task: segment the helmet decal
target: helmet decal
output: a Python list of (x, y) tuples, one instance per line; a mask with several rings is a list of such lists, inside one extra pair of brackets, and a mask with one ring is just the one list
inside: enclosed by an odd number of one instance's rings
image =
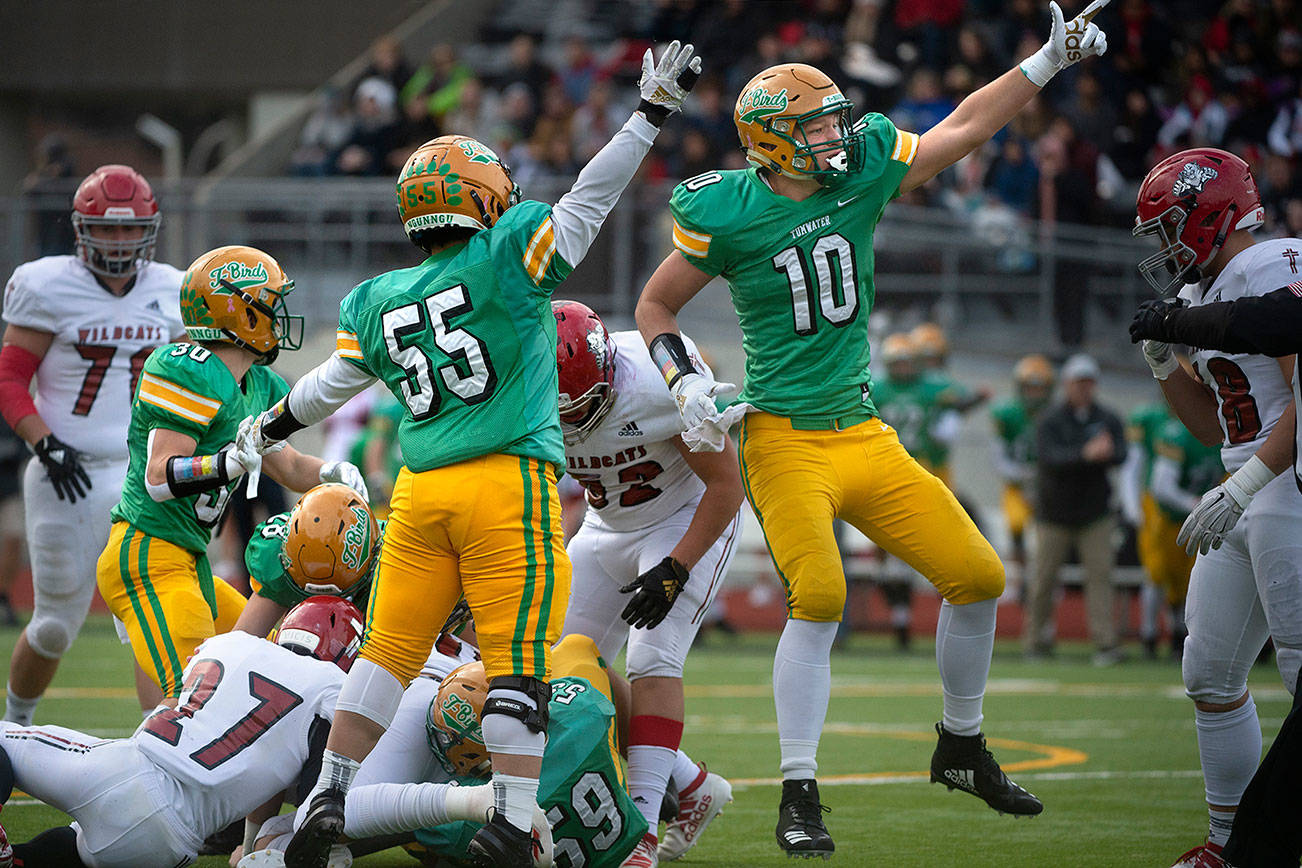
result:
[(450, 729), (462, 735), (477, 734), (480, 727), (478, 716), (473, 704), (453, 691), (448, 693), (442, 705), (441, 713), (445, 725)]
[(476, 140), (464, 140), (457, 143), (471, 163), (494, 164), (501, 165), (501, 161), (496, 154), (487, 146)]
[(237, 260), (231, 260), (208, 271), (209, 285), (214, 295), (228, 293), (233, 289), (246, 289), (258, 286), (269, 281), (265, 265), (259, 261), (254, 267)]
[(343, 551), (340, 559), (344, 566), (354, 570), (360, 570), (363, 565), (363, 557), (369, 550), (371, 523), (371, 515), (359, 505), (352, 505), (350, 509), (357, 519), (356, 523), (347, 529), (343, 536)]
[(786, 88), (775, 94), (769, 92), (762, 85), (758, 85), (743, 94), (739, 103), (738, 110), (740, 121), (744, 123), (750, 123), (765, 117), (781, 114), (786, 111), (788, 104), (788, 92)]
[(1192, 192), (1202, 192), (1203, 188), (1207, 181), (1217, 178), (1218, 174), (1217, 170), (1209, 166), (1205, 166), (1192, 161), (1185, 164), (1172, 188), (1173, 195), (1182, 196)]

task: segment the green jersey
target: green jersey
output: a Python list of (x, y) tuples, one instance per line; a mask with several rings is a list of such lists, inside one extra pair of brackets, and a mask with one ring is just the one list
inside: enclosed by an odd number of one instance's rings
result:
[(164, 345), (154, 350), (144, 363), (134, 399), (128, 435), (129, 463), (121, 499), (111, 512), (112, 520), (128, 522), (143, 532), (199, 554), (203, 554), (220, 519), (230, 493), (243, 477), (209, 492), (157, 502), (146, 492), (145, 479), (150, 432), (158, 427), (178, 432), (196, 439), (195, 456), (212, 455), (233, 443), (242, 419), (270, 408), (290, 391), (283, 378), (266, 367), (253, 365), (240, 384), (222, 361), (202, 346), (183, 342)]
[(1143, 487), (1146, 492), (1150, 485), (1154, 458), (1156, 454), (1156, 441), (1161, 431), (1173, 418), (1166, 403), (1151, 403), (1139, 407), (1134, 410), (1127, 421), (1126, 438), (1142, 453), (1144, 464), (1143, 477)]
[[(1179, 489), (1198, 496), (1219, 484), (1225, 475), (1219, 444), (1210, 447), (1203, 444), (1177, 419), (1169, 418), (1156, 433), (1153, 443), (1156, 456), (1171, 459), (1179, 465)], [(1166, 503), (1159, 502), (1159, 506), (1166, 515), (1176, 521), (1183, 521), (1188, 514)]]
[[(244, 557), (254, 593), (289, 609), (313, 595), (296, 584), (286, 571), (283, 559), (283, 546), (288, 534), (290, 512), (284, 512), (270, 517), (256, 527), (246, 548)], [(369, 576), (353, 586), (345, 597), (365, 611), (371, 580)], [(380, 521), (377, 548), (382, 545), (385, 522)], [(374, 564), (379, 560), (377, 551)]]
[(397, 431), (404, 461), (414, 473), (484, 455), (497, 453), (534, 457), (563, 467), (564, 451), (559, 421), (555, 322), (550, 306), (550, 291), (573, 270), (555, 250), (550, 206), (528, 200), (512, 207), (490, 228), (476, 233), (469, 241), (435, 253), (418, 266), (386, 273), (357, 285), (340, 304), (338, 354), (384, 383), (407, 410)]
[(696, 268), (727, 280), (742, 332), (746, 363), (744, 387), (739, 399), (765, 411), (818, 425), (845, 417), (875, 415), (866, 321), (875, 300), (873, 234), (886, 204), (896, 196), (916, 150), (917, 136), (899, 130), (881, 114), (869, 114), (857, 124), (865, 140), (863, 169), (826, 185), (800, 203), (772, 191), (757, 169), (709, 172), (680, 183), (671, 196), (675, 246)]
[[(647, 823), (625, 789), (621, 771), (612, 754), (611, 732), (616, 712), (612, 703), (584, 678), (564, 677), (553, 680), (547, 743), (543, 759), (537, 802), (552, 826), (556, 868), (618, 868), (648, 829)], [(416, 832), (418, 842), (453, 860), (469, 860), (464, 846), (479, 827), (471, 823), (455, 823)]]
[(940, 415), (948, 410), (943, 400), (947, 385), (939, 379), (929, 376), (919, 376), (909, 380), (893, 379), (887, 376), (878, 378), (874, 385), (872, 397), (881, 418), (895, 429), (901, 443), (912, 456), (934, 467), (943, 466), (948, 458), (948, 447), (933, 437), (933, 427)]

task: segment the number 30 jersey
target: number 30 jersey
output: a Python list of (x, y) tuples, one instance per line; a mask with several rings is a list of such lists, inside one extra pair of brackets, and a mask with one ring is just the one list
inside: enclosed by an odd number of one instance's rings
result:
[[(1276, 359), (1261, 355), (1224, 353), (1216, 350), (1196, 349), (1191, 351), (1191, 359), (1198, 377), (1213, 390), (1220, 411), (1218, 419), (1223, 434), (1221, 457), (1227, 471), (1234, 472), (1256, 453), (1282, 415), (1293, 402), (1292, 383), (1284, 376)], [(1296, 280), (1298, 266), (1297, 239), (1276, 239), (1257, 243), (1234, 256), (1208, 288), (1203, 284), (1185, 285), (1178, 296), (1193, 306), (1267, 294)]]
[[(704, 483), (696, 476), (674, 444), (681, 429), (681, 415), (660, 371), (651, 359), (644, 340), (636, 330), (612, 333), (615, 349), (614, 405), (599, 425), (578, 442), (566, 442), (566, 469), (585, 489), (590, 510), (587, 519), (615, 531), (631, 531), (652, 527), (686, 507), (694, 507), (705, 490)], [(706, 377), (714, 377), (689, 337), (683, 338), (695, 365)]]
[(384, 383), (408, 410), (399, 426), (398, 438), (407, 467), (417, 473), (492, 453), (534, 457), (561, 466), (564, 455), (558, 418), (558, 386), (555, 359), (556, 332), (549, 294), (572, 270), (556, 250), (550, 205), (527, 200), (510, 208), (491, 228), (477, 232), (468, 242), (437, 252), (419, 266), (385, 273), (356, 286), (340, 305), (337, 354)]
[(106, 290), (76, 256), (50, 256), (26, 263), (16, 269), (5, 287), (3, 317), (6, 323), (53, 334), (53, 339), (37, 371), (36, 409), (56, 437), (90, 456), (119, 460), (127, 458), (127, 432), (133, 390), (144, 361), (155, 347), (169, 342), (184, 329), (179, 310), (179, 289), (182, 273), (169, 265), (153, 262), (141, 267), (130, 290), (118, 297)]
[(862, 170), (829, 183), (800, 203), (773, 191), (757, 168), (703, 173), (676, 186), (671, 198), (674, 245), (695, 267), (726, 279), (739, 320), (747, 359), (742, 401), (779, 416), (826, 420), (865, 410), (873, 414), (867, 320), (875, 298), (873, 234), (886, 204), (894, 198), (917, 150), (918, 135), (899, 130), (884, 116), (870, 113), (856, 125), (864, 133), (865, 157)]
[(250, 634), (236, 631), (207, 639), (185, 667), (184, 687), (176, 709), (158, 709), (144, 721), (133, 736), (141, 753), (182, 784), (188, 798), (178, 810), (195, 818), (196, 828), (222, 829), (297, 781), (308, 758), (314, 737), (323, 743), (345, 675), (336, 665), (298, 654)]
[(164, 345), (153, 352), (144, 363), (130, 418), (128, 470), (120, 502), (110, 511), (114, 521), (126, 521), (147, 534), (168, 541), (196, 553), (204, 553), (232, 489), (243, 482), (243, 476), (214, 491), (156, 502), (144, 487), (149, 445), (154, 428), (169, 429), (196, 439), (195, 455), (211, 455), (233, 443), (242, 419), (268, 409), (288, 393), (286, 381), (267, 367), (253, 365), (240, 384), (223, 362), (204, 347), (184, 342)]

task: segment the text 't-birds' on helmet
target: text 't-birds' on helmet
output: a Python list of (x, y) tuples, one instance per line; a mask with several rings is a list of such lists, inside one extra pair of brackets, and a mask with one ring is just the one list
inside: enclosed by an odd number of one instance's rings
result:
[(915, 327), (909, 334), (915, 346), (918, 356), (922, 359), (931, 367), (943, 367), (948, 355), (949, 347), (947, 339), (943, 330), (937, 323), (925, 322)]
[(351, 487), (338, 483), (326, 483), (314, 487), (304, 494), (290, 511), (280, 561), (302, 596), (329, 595), (353, 599), (364, 589), (376, 562), (380, 546), (378, 524), (366, 500)]
[(557, 327), (557, 359), (559, 386), (559, 405), (563, 433), (567, 443), (577, 443), (598, 425), (614, 405), (615, 346), (599, 316), (587, 306), (575, 301), (555, 300), (551, 304)]
[(233, 344), (256, 354), (256, 364), (270, 364), (281, 349), (296, 350), (302, 343), (303, 317), (288, 315), (284, 298), (295, 288), (274, 258), (262, 251), (252, 247), (233, 245), (209, 250), (194, 261), (184, 275), (180, 291), (181, 314), (189, 339), (196, 342), (213, 341)]
[[(71, 220), (76, 239), (77, 255), (93, 273), (108, 277), (128, 277), (138, 269), (140, 263), (152, 261), (161, 217), (151, 187), (144, 177), (130, 167), (111, 163), (97, 168), (81, 182), (74, 196)], [(139, 231), (130, 233), (131, 237), (108, 237), (104, 228), (128, 227)]]
[(412, 242), (424, 250), (427, 246), (425, 235), (428, 231), (456, 227), (473, 230), (490, 228), (506, 210), (520, 201), (520, 191), (506, 166), (491, 149), (475, 139), (458, 135), (446, 135), (431, 140), (420, 146), (407, 160), (397, 182), (398, 208), (404, 229)]
[(1253, 176), (1246, 162), (1231, 153), (1213, 148), (1195, 148), (1174, 154), (1157, 164), (1142, 181), (1137, 198), (1135, 236), (1157, 235), (1161, 245), (1159, 251), (1140, 262), (1137, 268), (1160, 295), (1166, 295), (1186, 283), (1195, 283), (1202, 278), (1201, 268), (1214, 258), (1231, 231), (1254, 229), (1264, 223), (1264, 212)]
[[(852, 117), (853, 105), (830, 78), (815, 67), (800, 63), (784, 63), (763, 70), (742, 88), (734, 110), (734, 119), (742, 146), (751, 164), (794, 178), (817, 178), (854, 172), (863, 166), (864, 147), (863, 133), (855, 131)], [(827, 140), (811, 144), (805, 131), (814, 120), (830, 116), (839, 134)], [(829, 168), (820, 168), (819, 155), (828, 157)]]
[(313, 596), (298, 604), (286, 614), (275, 636), (276, 644), (317, 659), (334, 663), (346, 673), (351, 668), (360, 647), (363, 631), (362, 615), (358, 608), (346, 599), (333, 596)]
[(429, 708), (426, 721), (427, 737), (431, 748), (449, 774), (478, 777), (487, 776), (491, 770), (491, 760), (484, 742), (481, 726), (481, 716), (488, 692), (488, 684), (482, 661), (475, 661), (461, 665), (442, 679), (436, 696)]

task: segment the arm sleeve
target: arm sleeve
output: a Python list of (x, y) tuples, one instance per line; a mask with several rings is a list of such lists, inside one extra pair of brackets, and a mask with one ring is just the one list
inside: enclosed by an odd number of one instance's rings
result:
[(1173, 458), (1161, 455), (1155, 460), (1151, 482), (1151, 489), (1153, 496), (1158, 502), (1186, 515), (1196, 507), (1200, 499), (1200, 493), (1194, 493), (1183, 490), (1179, 484), (1180, 471), (1179, 464)]
[(570, 267), (576, 266), (584, 257), (607, 216), (645, 157), (655, 139), (657, 128), (636, 112), (615, 135), (589, 162), (580, 173), (572, 189), (562, 197), (551, 211), (556, 250)]
[(287, 406), (294, 419), (306, 426), (315, 425), (330, 415), (356, 394), (370, 386), (376, 378), (356, 365), (347, 361), (337, 351), (326, 360), (296, 382), (287, 399)]
[(1138, 525), (1142, 518), (1142, 487), (1144, 463), (1142, 451), (1132, 445), (1121, 470), (1119, 492), (1123, 516), (1132, 524)]
[(1247, 297), (1231, 302), (1219, 302), (1191, 308), (1177, 308), (1168, 314), (1162, 326), (1174, 341), (1200, 347), (1238, 353), (1258, 353), (1277, 357), (1296, 353), (1302, 346), (1302, 280), (1261, 296)]
[(0, 413), (11, 428), (15, 428), (20, 421), (28, 416), (38, 414), (30, 389), (31, 382), (42, 360), (28, 350), (13, 344), (6, 344), (0, 351)]

